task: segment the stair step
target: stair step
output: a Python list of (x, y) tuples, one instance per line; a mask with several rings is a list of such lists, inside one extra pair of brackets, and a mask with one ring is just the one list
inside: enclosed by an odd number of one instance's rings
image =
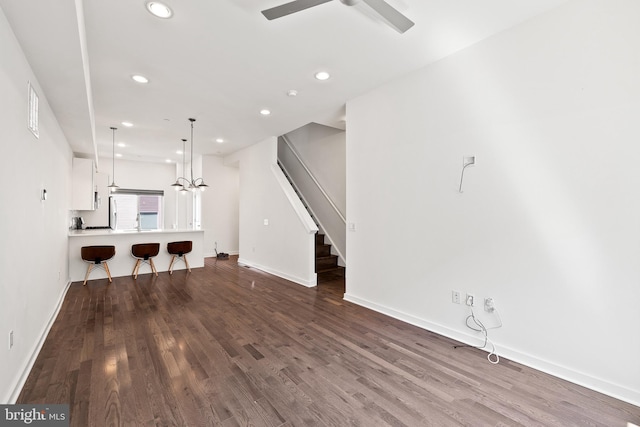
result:
[(316, 243), (315, 250), (316, 254), (315, 263), (315, 269), (317, 276), (317, 280), (319, 283), (337, 280), (344, 280), (345, 276), (345, 267), (339, 266), (338, 263), (338, 256), (331, 253), (332, 244), (325, 244), (325, 235), (321, 233), (316, 233)]
[(317, 256), (315, 261), (316, 271), (328, 268), (334, 268), (338, 266), (338, 256), (334, 255), (329, 255), (327, 256), (323, 256), (319, 257)]
[(325, 267), (317, 270), (316, 272), (317, 274), (326, 273), (334, 273), (340, 275), (344, 275), (345, 267), (341, 266), (332, 266), (330, 267)]
[(324, 269), (320, 271), (317, 271), (317, 281), (318, 283), (339, 279), (344, 278), (345, 274), (345, 268), (340, 266), (328, 269)]
[(316, 248), (315, 249), (316, 253), (316, 257), (320, 257), (327, 256), (331, 255), (331, 245), (327, 244), (324, 244), (320, 245), (316, 244)]

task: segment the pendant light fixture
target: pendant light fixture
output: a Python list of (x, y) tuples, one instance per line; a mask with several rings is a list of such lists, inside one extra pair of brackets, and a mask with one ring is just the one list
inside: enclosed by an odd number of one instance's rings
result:
[[(182, 184), (178, 182), (180, 178), (179, 177), (175, 184), (171, 185), (174, 186), (175, 190), (180, 192), (182, 194), (188, 192), (187, 188)], [(186, 162), (185, 158), (186, 146), (186, 139), (182, 139), (183, 146), (182, 155), (183, 159), (182, 163), (183, 167), (182, 172), (183, 174), (186, 170)]]
[[(208, 187), (202, 177), (194, 179), (193, 170), (193, 131), (195, 119), (193, 117), (188, 119), (191, 123), (191, 141), (190, 156), (191, 160), (190, 167), (190, 179), (183, 177), (178, 177), (176, 181), (172, 186), (177, 190), (181, 190), (177, 187), (182, 187), (182, 190), (187, 190), (194, 191), (198, 190), (203, 191)], [(183, 164), (183, 175), (185, 173), (186, 165)], [(184, 148), (183, 150), (183, 162), (184, 164)], [(186, 140), (183, 139), (183, 147)]]
[(115, 190), (120, 187), (115, 183), (115, 131), (118, 129), (114, 127), (109, 127), (112, 131), (112, 157), (113, 155), (112, 162), (112, 182), (108, 187), (112, 193)]

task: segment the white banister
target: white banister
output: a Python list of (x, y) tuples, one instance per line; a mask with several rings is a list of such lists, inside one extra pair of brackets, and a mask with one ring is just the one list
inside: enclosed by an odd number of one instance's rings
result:
[(321, 193), (337, 214), (346, 226), (346, 219), (332, 200), (303, 161), (294, 146), (290, 142), (285, 134), (281, 136), (282, 139), (293, 154), (317, 187)]

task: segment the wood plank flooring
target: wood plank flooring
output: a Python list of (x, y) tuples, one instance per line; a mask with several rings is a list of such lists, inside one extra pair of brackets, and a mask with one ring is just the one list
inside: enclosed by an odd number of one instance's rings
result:
[(452, 349), (456, 342), (342, 300), (345, 284), (339, 280), (309, 289), (253, 269), (237, 266), (237, 256), (228, 260), (206, 259), (204, 268), (167, 273), (139, 275), (137, 282), (128, 277), (117, 278), (108, 286), (106, 279), (72, 284), (59, 314), (19, 398), (18, 403), (70, 403), (71, 426), (519, 426), (626, 426), (629, 422), (640, 426), (640, 408), (608, 397), (503, 359), (498, 366), (487, 362), (485, 353), (470, 348)]

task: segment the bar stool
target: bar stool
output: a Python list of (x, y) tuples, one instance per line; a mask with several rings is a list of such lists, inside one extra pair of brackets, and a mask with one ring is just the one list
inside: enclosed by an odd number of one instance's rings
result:
[(172, 269), (174, 262), (176, 258), (183, 259), (186, 265), (188, 271), (191, 272), (186, 256), (186, 254), (191, 252), (192, 248), (192, 241), (180, 241), (176, 242), (169, 242), (167, 245), (167, 249), (168, 253), (172, 255), (171, 262), (169, 268), (169, 274), (172, 274)]
[(137, 279), (138, 273), (139, 268), (142, 263), (146, 263), (150, 265), (153, 273), (158, 277), (158, 274), (153, 261), (153, 257), (157, 256), (159, 252), (160, 243), (144, 243), (140, 244), (136, 244), (132, 245), (131, 249), (131, 253), (134, 258), (136, 258), (136, 262), (132, 274), (136, 280)]
[(96, 266), (104, 269), (107, 275), (110, 284), (112, 280), (108, 266), (107, 261), (111, 259), (115, 254), (115, 246), (86, 246), (81, 248), (81, 257), (85, 262), (89, 263), (83, 284), (86, 285), (87, 280), (92, 269)]

